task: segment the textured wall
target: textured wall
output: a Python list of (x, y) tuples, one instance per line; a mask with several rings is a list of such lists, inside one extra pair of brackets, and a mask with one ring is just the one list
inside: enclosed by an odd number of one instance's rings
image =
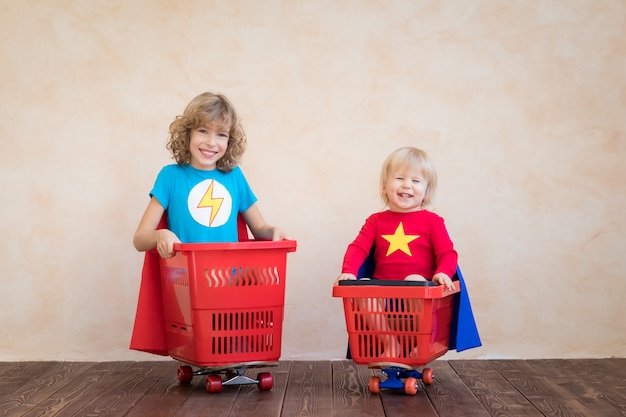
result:
[(122, 1), (0, 0), (0, 185), (2, 189), (0, 257), (0, 360), (91, 360), (154, 359), (149, 355), (128, 350), (143, 257), (132, 248), (131, 240), (159, 168), (171, 160), (164, 147), (168, 125), (194, 95), (206, 90), (225, 92), (242, 113), (250, 142), (242, 167), (259, 198), (265, 218), (292, 231), (300, 246), (289, 258), (283, 359), (326, 359), (343, 357), (346, 339), (341, 302), (329, 296), (346, 246), (353, 238), (367, 215), (381, 208), (377, 193), (380, 164), (390, 151), (402, 145), (417, 145), (430, 153), (441, 176), (435, 209), (444, 216), (459, 253), (485, 347), (448, 357), (477, 358), (605, 357), (626, 355), (624, 260), (626, 209), (626, 147), (626, 5), (621, 0), (347, 1)]

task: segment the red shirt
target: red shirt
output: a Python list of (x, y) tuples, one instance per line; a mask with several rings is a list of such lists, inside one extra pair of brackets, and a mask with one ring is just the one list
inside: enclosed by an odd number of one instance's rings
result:
[(372, 278), (391, 280), (402, 280), (409, 274), (419, 274), (431, 281), (435, 273), (443, 272), (451, 278), (456, 272), (458, 257), (444, 224), (444, 219), (433, 212), (423, 210), (407, 213), (387, 211), (372, 214), (366, 221), (355, 240), (349, 245), (344, 258), (342, 272), (357, 275), (359, 269), (369, 254), (370, 250), (374, 245), (374, 252), (375, 270)]

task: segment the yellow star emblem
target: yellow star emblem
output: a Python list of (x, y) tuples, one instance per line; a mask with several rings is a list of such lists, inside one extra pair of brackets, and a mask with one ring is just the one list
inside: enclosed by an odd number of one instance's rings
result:
[(393, 235), (382, 235), (382, 237), (390, 243), (386, 256), (388, 256), (395, 252), (395, 251), (400, 250), (410, 256), (412, 256), (411, 252), (409, 248), (408, 244), (419, 237), (419, 235), (407, 235), (405, 234), (402, 222), (401, 221)]

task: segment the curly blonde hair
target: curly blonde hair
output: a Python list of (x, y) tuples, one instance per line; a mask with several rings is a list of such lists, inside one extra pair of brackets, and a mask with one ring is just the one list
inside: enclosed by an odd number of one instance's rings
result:
[(437, 176), (433, 165), (427, 153), (415, 147), (401, 147), (392, 152), (386, 159), (383, 164), (380, 177), (380, 186), (381, 198), (386, 206), (389, 204), (389, 199), (384, 190), (385, 185), (390, 175), (399, 168), (406, 166), (410, 166), (419, 169), (424, 177), (428, 182), (428, 184), (421, 207), (428, 208), (432, 207), (433, 198), (437, 185)]
[(191, 131), (201, 126), (208, 125), (215, 125), (228, 131), (229, 135), (227, 150), (224, 155), (217, 163), (217, 169), (224, 172), (229, 172), (238, 165), (247, 145), (247, 139), (239, 116), (231, 102), (224, 95), (209, 92), (205, 92), (192, 99), (184, 110), (183, 114), (176, 117), (169, 127), (169, 137), (166, 147), (172, 154), (173, 159), (180, 165), (189, 164), (191, 159), (190, 144)]

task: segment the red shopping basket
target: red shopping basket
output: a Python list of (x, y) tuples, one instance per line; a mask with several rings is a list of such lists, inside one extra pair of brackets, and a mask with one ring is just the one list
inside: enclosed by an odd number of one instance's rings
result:
[(175, 257), (160, 260), (162, 291), (168, 354), (178, 360), (201, 367), (223, 366), (251, 362), (277, 362), (280, 357), (285, 288), (286, 254), (296, 250), (296, 241), (251, 241), (232, 243), (174, 244)]
[[(414, 367), (422, 366), (446, 353), (449, 345), (454, 299), (453, 295), (459, 292), (458, 285), (454, 291), (447, 291), (444, 286), (430, 282), (362, 280), (358, 281), (341, 281), (333, 289), (333, 297), (342, 297), (351, 356), (356, 364), (368, 364), (388, 362)], [(390, 339), (399, 347), (385, 351)]]

